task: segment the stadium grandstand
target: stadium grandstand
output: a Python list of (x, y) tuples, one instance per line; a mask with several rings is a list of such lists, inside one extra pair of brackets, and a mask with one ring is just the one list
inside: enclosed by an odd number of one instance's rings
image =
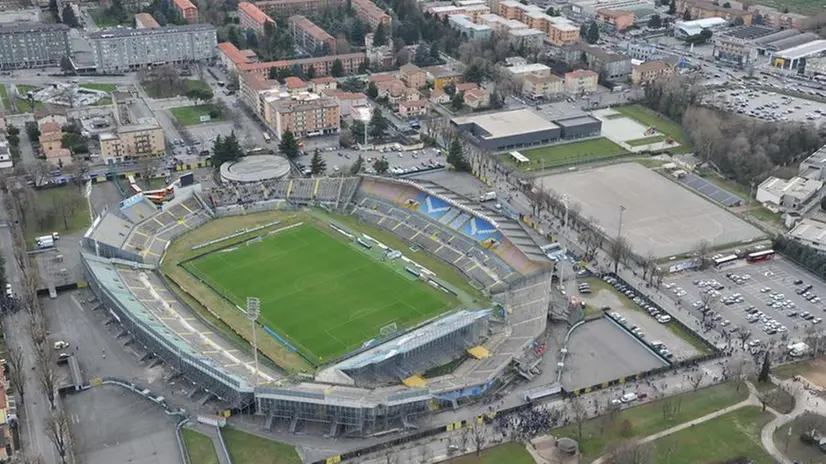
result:
[[(438, 186), (365, 176), (359, 177), (266, 180), (258, 182), (226, 183), (201, 192), (200, 187), (176, 191), (173, 200), (150, 208), (146, 198), (133, 197), (123, 202), (119, 211), (104, 211), (84, 235), (81, 257), (94, 293), (116, 322), (160, 361), (201, 388), (203, 404), (214, 398), (235, 409), (255, 403), (256, 413), (265, 416), (268, 431), (275, 419), (288, 421), (293, 432), (303, 422), (326, 426), (332, 436), (367, 436), (389, 430), (416, 428), (413, 420), (437, 407), (454, 408), (497, 387), (516, 374), (529, 379), (537, 373), (538, 360), (533, 349), (545, 332), (550, 301), (550, 262), (516, 220), (486, 210)], [(497, 306), (492, 309), (461, 309), (371, 342), (324, 367), (310, 380), (305, 377), (298, 383), (263, 365), (256, 375), (251, 355), (222, 338), (169, 290), (157, 269), (171, 240), (213, 218), (280, 209), (319, 206), (353, 216), (381, 228), (447, 262), (490, 293)], [(424, 372), (461, 356), (468, 358), (452, 373), (426, 378)]]

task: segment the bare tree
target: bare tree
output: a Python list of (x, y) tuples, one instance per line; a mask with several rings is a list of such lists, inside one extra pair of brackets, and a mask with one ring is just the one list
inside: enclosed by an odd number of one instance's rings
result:
[(704, 376), (705, 375), (703, 371), (699, 371), (689, 377), (689, 381), (693, 389), (693, 391), (697, 391), (702, 383)]
[(738, 328), (737, 335), (741, 342), (741, 346), (743, 346), (744, 347), (747, 341), (751, 336), (752, 332), (748, 327), (743, 325)]
[(710, 243), (706, 240), (701, 240), (696, 246), (694, 250), (694, 255), (700, 269), (705, 269), (707, 266), (711, 252), (711, 247)]
[(431, 451), (426, 442), (421, 442), (418, 447), (419, 460), (422, 464), (426, 464), (430, 462), (431, 456)]
[(646, 464), (653, 462), (651, 458), (651, 448), (639, 440), (633, 439), (624, 441), (617, 445), (610, 453), (610, 458), (609, 462), (612, 464)]
[(470, 438), (469, 433), (469, 429), (466, 427), (462, 427), (460, 434), (461, 448), (462, 452), (465, 452), (468, 448), (468, 442)]
[(10, 345), (7, 350), (7, 361), (9, 365), (9, 378), (20, 398), (20, 402), (24, 403), (25, 385), (24, 362), (22, 348), (18, 345)]
[(766, 410), (767, 406), (775, 402), (779, 398), (780, 392), (780, 388), (774, 388), (763, 392), (758, 392), (757, 396), (762, 406), (762, 412)]
[(744, 380), (748, 377), (751, 371), (749, 362), (744, 358), (737, 356), (729, 359), (726, 365), (726, 369), (728, 373), (729, 378), (735, 382), (736, 391), (739, 392), (743, 384)]
[(69, 421), (67, 416), (63, 410), (53, 411), (45, 420), (45, 429), (49, 439), (52, 441), (61, 459), (62, 464), (66, 464), (67, 460), (67, 453), (70, 439)]
[(665, 421), (669, 421), (673, 419), (677, 412), (676, 402), (674, 397), (670, 398), (667, 398), (661, 401), (661, 406), (662, 416)]
[(609, 245), (608, 252), (609, 256), (614, 263), (614, 273), (618, 272), (619, 265), (625, 262), (625, 261), (631, 254), (631, 247), (627, 240), (623, 237), (618, 237)]
[(28, 327), (30, 336), (34, 345), (39, 346), (44, 344), (48, 333), (46, 322), (42, 314), (38, 311), (29, 313), (28, 321), (29, 323)]
[(587, 410), (586, 406), (579, 396), (573, 398), (571, 402), (571, 410), (573, 419), (577, 427), (577, 436), (580, 441), (582, 437), (582, 428), (583, 424), (587, 418)]
[(10, 461), (14, 464), (44, 464), (44, 460), (42, 456), (38, 454), (27, 454), (22, 455), (15, 458), (16, 460)]
[(57, 379), (53, 367), (51, 357), (47, 350), (38, 350), (36, 353), (36, 364), (38, 376), (41, 386), (49, 401), (51, 407), (53, 410), (55, 405), (54, 403), (55, 399), (54, 396), (56, 383)]
[(488, 430), (481, 424), (476, 424), (472, 430), (472, 439), (475, 450), (476, 456), (479, 456), (487, 443), (489, 438), (488, 435)]
[(642, 264), (643, 274), (643, 280), (646, 280), (649, 276), (653, 276), (654, 269), (656, 262), (656, 257), (652, 253), (648, 253), (643, 260)]
[(592, 221), (588, 221), (591, 223), (579, 234), (579, 242), (584, 246), (585, 259), (589, 260), (593, 259), (597, 251), (603, 243), (604, 237), (596, 228), (596, 223)]

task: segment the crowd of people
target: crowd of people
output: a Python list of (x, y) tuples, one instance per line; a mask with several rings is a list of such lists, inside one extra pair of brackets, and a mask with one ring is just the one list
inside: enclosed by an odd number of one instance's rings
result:
[(549, 410), (543, 407), (522, 409), (497, 415), (494, 419), (486, 419), (494, 424), (496, 433), (500, 434), (504, 439), (510, 437), (516, 440), (528, 440), (536, 436), (548, 433), (550, 429), (558, 425), (559, 417), (558, 411), (554, 410)]

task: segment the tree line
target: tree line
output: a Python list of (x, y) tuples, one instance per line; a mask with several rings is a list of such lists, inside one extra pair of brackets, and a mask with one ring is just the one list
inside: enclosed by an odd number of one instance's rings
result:
[(697, 156), (704, 162), (708, 163), (721, 173), (744, 185), (760, 182), (781, 166), (788, 166), (804, 158), (826, 143), (826, 133), (810, 124), (798, 122), (768, 122), (724, 112), (715, 108), (702, 106), (699, 101), (699, 90), (689, 79), (679, 76), (673, 79), (652, 84), (646, 87), (642, 104), (666, 116), (681, 125)]
[(821, 253), (816, 249), (785, 236), (777, 236), (773, 242), (773, 249), (804, 267), (822, 279), (826, 279), (826, 254)]

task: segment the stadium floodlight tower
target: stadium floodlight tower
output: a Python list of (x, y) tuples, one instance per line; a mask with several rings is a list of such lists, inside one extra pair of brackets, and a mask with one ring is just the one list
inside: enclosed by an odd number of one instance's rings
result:
[(252, 325), (253, 343), (252, 345), (253, 351), (255, 379), (254, 384), (257, 388), (259, 380), (259, 371), (256, 329), (256, 322), (260, 314), (260, 300), (256, 297), (246, 297), (246, 317), (250, 320)]

